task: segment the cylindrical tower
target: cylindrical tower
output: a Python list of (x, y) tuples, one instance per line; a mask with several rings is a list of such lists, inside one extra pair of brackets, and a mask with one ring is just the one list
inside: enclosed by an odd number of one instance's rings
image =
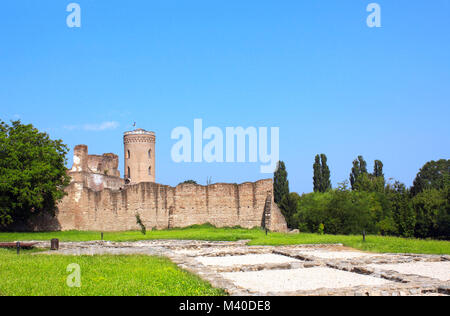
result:
[(126, 183), (133, 184), (143, 182), (155, 182), (155, 140), (156, 140), (154, 132), (150, 132), (143, 129), (136, 129), (136, 130), (124, 133), (124, 172)]

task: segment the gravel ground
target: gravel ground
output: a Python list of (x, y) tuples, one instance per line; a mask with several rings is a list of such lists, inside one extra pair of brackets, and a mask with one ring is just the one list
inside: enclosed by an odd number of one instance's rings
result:
[(367, 266), (377, 269), (386, 270), (390, 270), (398, 272), (404, 274), (410, 274), (428, 277), (438, 279), (442, 281), (450, 281), (450, 262), (414, 262), (416, 263), (393, 264), (371, 264)]
[(221, 266), (248, 265), (267, 264), (271, 264), (299, 262), (299, 260), (280, 255), (272, 254), (250, 254), (248, 255), (235, 256), (215, 257), (197, 257), (196, 260), (204, 265), (211, 266)]
[(266, 270), (254, 272), (242, 272), (222, 273), (223, 277), (232, 281), (235, 285), (259, 292), (263, 293), (274, 292), (290, 292), (302, 290), (314, 290), (324, 288), (342, 288), (365, 285), (366, 286), (374, 286), (388, 284), (392, 282), (383, 279), (327, 268), (318, 267), (318, 268), (299, 269), (287, 270)]

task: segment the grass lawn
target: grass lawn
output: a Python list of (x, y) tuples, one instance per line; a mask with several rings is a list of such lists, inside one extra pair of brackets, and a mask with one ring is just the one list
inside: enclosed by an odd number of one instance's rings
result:
[[(160, 239), (208, 240), (213, 241), (227, 241), (250, 240), (249, 245), (284, 245), (307, 244), (334, 243), (341, 243), (347, 246), (366, 251), (384, 253), (411, 253), (434, 254), (450, 254), (450, 242), (446, 241), (442, 241), (411, 239), (407, 239), (395, 237), (367, 236), (366, 243), (362, 242), (362, 236), (342, 236), (310, 234), (302, 233), (296, 235), (292, 234), (270, 233), (267, 237), (262, 229), (222, 228), (215, 228), (208, 225), (202, 225), (182, 229), (178, 229), (155, 231), (149, 231), (144, 237), (139, 231), (104, 233), (104, 239), (111, 241), (130, 241)], [(58, 238), (62, 241), (85, 241), (100, 240), (100, 232), (93, 232), (69, 231), (65, 232), (43, 233), (0, 233), (0, 241), (49, 240), (53, 238)]]
[[(168, 295), (209, 296), (225, 295), (222, 290), (212, 288), (209, 284), (190, 274), (181, 270), (167, 259), (163, 258), (146, 256), (66, 256), (33, 254), (29, 251), (24, 251), (18, 256), (15, 251), (0, 249), (0, 296), (32, 296), (36, 295), (43, 296), (82, 296), (105, 296), (109, 295), (116, 296), (126, 295), (131, 296), (163, 296)], [(71, 288), (67, 286), (66, 280), (70, 273), (66, 271), (67, 265), (75, 263), (81, 267), (81, 288)]]

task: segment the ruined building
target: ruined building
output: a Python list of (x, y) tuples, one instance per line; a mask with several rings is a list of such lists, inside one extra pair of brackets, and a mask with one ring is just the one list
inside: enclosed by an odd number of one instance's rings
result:
[(218, 227), (227, 227), (240, 226), (246, 228), (263, 227), (273, 231), (287, 231), (286, 221), (273, 200), (273, 183), (271, 179), (251, 183), (237, 184), (214, 184), (206, 186), (190, 184), (180, 184), (176, 188), (156, 183), (155, 156), (155, 134), (141, 129), (124, 133), (124, 178), (120, 177), (118, 156), (114, 154), (89, 155), (87, 145), (77, 145), (74, 150), (73, 166), (68, 172), (72, 179), (71, 183), (66, 189), (67, 194), (59, 204), (56, 217), (36, 219), (32, 224), (32, 230), (70, 230), (115, 231), (137, 230), (136, 215), (140, 216), (147, 229), (165, 229), (209, 223)]

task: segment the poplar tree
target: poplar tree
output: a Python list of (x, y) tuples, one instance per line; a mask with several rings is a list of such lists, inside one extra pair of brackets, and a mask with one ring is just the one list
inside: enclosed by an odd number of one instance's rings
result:
[(375, 160), (374, 167), (374, 171), (373, 176), (376, 177), (383, 177), (384, 179), (383, 168), (383, 163), (379, 160)]
[(314, 164), (313, 165), (313, 169), (314, 173), (313, 180), (314, 192), (320, 192), (321, 190), (321, 171), (320, 156), (318, 155), (316, 155)]
[(321, 154), (321, 192), (325, 192), (331, 189), (332, 188), (331, 184), (330, 175), (330, 170), (327, 164), (327, 157), (325, 154)]
[(363, 157), (364, 156), (358, 156), (358, 158), (353, 161), (353, 165), (352, 170), (350, 176), (350, 182), (352, 187), (352, 191), (356, 189), (355, 185), (358, 180), (359, 177), (364, 174), (367, 174), (367, 164)]
[(330, 174), (330, 170), (327, 164), (327, 158), (325, 154), (316, 155), (315, 162), (313, 166), (314, 174), (313, 180), (314, 188), (314, 192), (325, 192), (332, 188), (331, 185)]

